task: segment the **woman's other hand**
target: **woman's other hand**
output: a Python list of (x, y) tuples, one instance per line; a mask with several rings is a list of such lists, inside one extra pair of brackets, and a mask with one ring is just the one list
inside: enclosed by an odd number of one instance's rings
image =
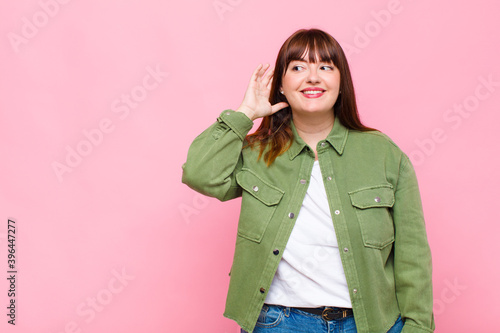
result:
[(260, 64), (253, 73), (243, 100), (241, 104), (236, 111), (245, 113), (252, 121), (256, 119), (270, 115), (288, 106), (287, 102), (280, 102), (274, 105), (270, 104), (269, 99), (273, 75), (274, 75), (274, 69), (269, 70), (266, 74), (266, 70), (271, 66), (268, 64), (264, 65)]

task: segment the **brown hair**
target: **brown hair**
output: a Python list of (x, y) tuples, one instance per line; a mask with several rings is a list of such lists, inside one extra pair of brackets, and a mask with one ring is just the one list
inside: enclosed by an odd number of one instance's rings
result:
[[(376, 129), (364, 126), (359, 118), (352, 79), (346, 57), (340, 45), (330, 34), (318, 29), (301, 29), (292, 34), (283, 44), (277, 56), (269, 100), (272, 105), (281, 102), (287, 102), (286, 97), (278, 91), (282, 84), (282, 79), (291, 61), (303, 59), (304, 54), (308, 52), (309, 62), (315, 63), (318, 57), (320, 61), (333, 63), (340, 70), (340, 91), (341, 91), (333, 107), (335, 119), (339, 121), (348, 128), (361, 131), (372, 131)], [(289, 149), (293, 141), (293, 135), (290, 124), (293, 114), (289, 106), (271, 115), (264, 117), (258, 129), (246, 137), (249, 146), (253, 148), (256, 144), (260, 144), (260, 153), (258, 159), (260, 159), (269, 144), (269, 149), (264, 155), (264, 160), (269, 167), (277, 157)]]

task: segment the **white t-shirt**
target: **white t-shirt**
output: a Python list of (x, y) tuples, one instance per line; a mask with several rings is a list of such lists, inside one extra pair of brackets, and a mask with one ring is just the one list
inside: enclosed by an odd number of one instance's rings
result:
[(338, 245), (321, 172), (319, 165), (319, 161), (315, 161), (313, 167), (309, 186), (300, 211), (266, 298), (265, 303), (270, 304), (275, 304), (293, 307), (312, 307), (331, 306), (352, 308), (346, 280), (339, 252)]

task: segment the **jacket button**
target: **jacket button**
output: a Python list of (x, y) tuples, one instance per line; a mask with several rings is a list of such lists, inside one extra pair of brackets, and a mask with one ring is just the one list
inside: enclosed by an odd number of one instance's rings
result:
[(331, 181), (332, 179), (331, 175), (330, 177), (329, 175), (327, 178), (328, 181)]
[(339, 215), (340, 213), (340, 211), (339, 210), (335, 210), (334, 214), (335, 212), (335, 215)]
[(254, 186), (252, 187), (253, 191), (257, 192), (259, 190), (258, 186)]
[(357, 293), (357, 289), (353, 289), (353, 293), (356, 294)]
[(378, 197), (375, 197), (374, 199), (376, 203), (377, 201), (377, 203), (381, 201), (382, 200)]
[(321, 147), (325, 147), (326, 145), (325, 141), (324, 143), (323, 141), (321, 144)]
[(226, 115), (230, 115), (230, 112), (226, 112)]
[(276, 255), (280, 254), (279, 253), (279, 251), (280, 250), (277, 249), (273, 250), (273, 254)]
[(300, 182), (301, 184), (305, 184), (308, 182), (304, 179), (301, 179)]
[(344, 252), (348, 252), (348, 248), (346, 247), (342, 250), (344, 250)]
[(294, 213), (290, 212), (288, 215), (288, 216), (290, 219), (294, 218)]
[(265, 293), (265, 289), (264, 288), (260, 288), (260, 292), (263, 293)]

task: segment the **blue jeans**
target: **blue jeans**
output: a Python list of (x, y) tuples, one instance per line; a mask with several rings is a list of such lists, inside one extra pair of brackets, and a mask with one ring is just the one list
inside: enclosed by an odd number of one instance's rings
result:
[[(264, 305), (260, 314), (253, 333), (312, 333), (357, 333), (354, 316), (329, 321), (325, 321), (321, 316), (302, 311), (297, 309), (276, 305)], [(401, 333), (404, 324), (400, 316), (391, 329), (386, 333)], [(243, 329), (241, 333), (246, 333)]]

